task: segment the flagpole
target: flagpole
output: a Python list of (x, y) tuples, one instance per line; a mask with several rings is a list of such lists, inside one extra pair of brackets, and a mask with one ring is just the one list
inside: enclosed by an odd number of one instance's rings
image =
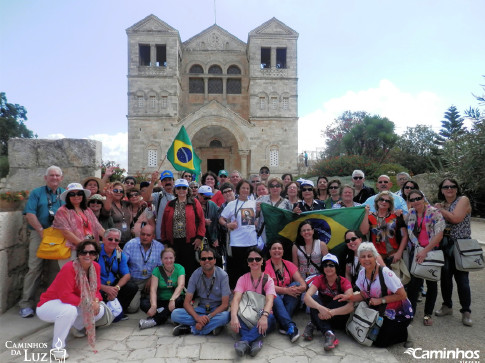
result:
[(160, 171), (160, 167), (161, 168), (163, 164), (166, 159), (167, 155), (165, 155), (160, 164), (157, 170), (158, 171)]

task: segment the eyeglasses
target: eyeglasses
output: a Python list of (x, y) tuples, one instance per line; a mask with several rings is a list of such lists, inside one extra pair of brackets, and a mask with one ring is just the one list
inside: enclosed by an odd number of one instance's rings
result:
[(355, 236), (348, 239), (345, 239), (345, 243), (348, 243), (356, 241), (358, 238), (359, 240), (359, 237), (355, 237)]
[(201, 194), (200, 193), (201, 197), (204, 197), (203, 198), (206, 202), (207, 200), (211, 200), (211, 197), (204, 196), (205, 195)]
[(414, 186), (405, 186), (404, 189), (414, 189)]
[(228, 189), (226, 190), (225, 190), (221, 193), (225, 194), (233, 192), (233, 190), (232, 189)]
[(382, 180), (377, 182), (380, 184), (384, 184), (382, 183), (387, 184), (390, 182), (387, 180)]
[(176, 190), (187, 190), (187, 187), (183, 186), (180, 186), (176, 187)]
[(141, 195), (138, 193), (131, 193), (133, 194), (129, 194), (128, 197), (129, 198), (135, 197)]
[(102, 205), (104, 203), (101, 201), (97, 200), (93, 200), (89, 202), (89, 205), (94, 204), (98, 204)]
[(260, 171), (260, 174), (269, 174), (269, 171)]
[(120, 239), (109, 237), (108, 236), (107, 240), (113, 242), (113, 241), (116, 242), (120, 242)]
[(248, 257), (247, 260), (248, 263), (251, 263), (255, 261), (256, 262), (260, 262), (262, 261), (262, 257)]
[(409, 202), (414, 202), (423, 200), (423, 198), (421, 195), (420, 197), (411, 198), (410, 197)]
[(279, 184), (273, 184), (269, 185), (269, 188), (279, 188), (283, 187)]
[(83, 250), (85, 251), (81, 251), (80, 250), (79, 255), (84, 256), (86, 255), (95, 256), (97, 255), (97, 252), (93, 250), (89, 251), (87, 251)]
[(124, 192), (124, 190), (122, 189), (113, 189), (113, 193), (119, 194), (123, 194)]
[(251, 183), (258, 183), (261, 181), (259, 180), (252, 180)]
[(226, 178), (229, 176), (225, 175), (221, 175), (218, 177), (222, 178)]
[(313, 191), (313, 188), (302, 188), (302, 192)]
[(206, 261), (206, 260), (210, 261), (214, 260), (214, 257), (200, 257), (200, 261)]
[(84, 192), (82, 191), (79, 191), (75, 192), (70, 192), (66, 195), (69, 197), (82, 196), (84, 195)]
[(322, 263), (322, 267), (325, 268), (329, 267), (334, 268), (335, 266), (335, 264), (333, 263)]
[(446, 189), (444, 190), (451, 189), (457, 189), (457, 185), (445, 185), (447, 186), (442, 186), (442, 189)]
[(189, 187), (192, 189), (196, 189), (196, 190), (200, 187), (198, 185), (196, 186)]
[(135, 182), (127, 181), (125, 182), (124, 183), (124, 184), (129, 185), (135, 185)]
[(332, 186), (328, 187), (328, 189), (339, 189), (339, 187), (337, 186)]
[(391, 200), (389, 199), (380, 198), (378, 201), (387, 203), (391, 203)]
[(361, 180), (364, 178), (361, 176), (356, 176), (352, 178), (355, 180)]

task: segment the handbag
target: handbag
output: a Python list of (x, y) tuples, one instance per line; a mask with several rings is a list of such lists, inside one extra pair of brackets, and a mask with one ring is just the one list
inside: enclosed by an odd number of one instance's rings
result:
[[(265, 304), (266, 298), (264, 294), (260, 294), (253, 291), (247, 291), (242, 294), (241, 301), (239, 302), (238, 313), (238, 317), (244, 322), (246, 326), (250, 329), (257, 325), (258, 321), (262, 315)], [(268, 275), (265, 273), (262, 282), (262, 290), (264, 293), (264, 287), (268, 279)]]
[(444, 255), (442, 250), (432, 250), (428, 252), (425, 259), (421, 264), (417, 263), (415, 257), (418, 252), (424, 249), (423, 247), (419, 246), (415, 246), (415, 252), (412, 261), (410, 272), (414, 276), (423, 279), (433, 281), (439, 281), (441, 278), (441, 269), (444, 264)]
[(411, 279), (411, 277), (410, 273), (403, 256), (398, 262), (391, 264), (391, 269), (401, 281), (403, 285), (405, 285), (409, 283)]
[(100, 319), (95, 322), (95, 326), (98, 327), (105, 327), (110, 326), (114, 319), (114, 316), (111, 310), (106, 304), (104, 301), (100, 301), (99, 304), (104, 307), (104, 314)]
[(107, 302), (106, 304), (108, 308), (112, 313), (114, 318), (117, 318), (123, 311), (122, 307), (118, 299), (116, 297), (115, 299)]
[(369, 308), (366, 302), (362, 301), (357, 306), (347, 323), (346, 327), (346, 331), (359, 343), (366, 346), (371, 346), (375, 340), (383, 323), (383, 317), (379, 315), (379, 311)]
[(482, 249), (476, 239), (457, 239), (454, 244), (453, 255), (455, 259), (455, 265), (457, 270), (462, 271), (466, 271), (470, 272), (479, 270), (484, 268), (484, 258)]
[(50, 227), (43, 230), (43, 237), (36, 254), (40, 258), (45, 259), (49, 259), (58, 260), (67, 259), (71, 257), (71, 249), (64, 244), (66, 240), (61, 230)]

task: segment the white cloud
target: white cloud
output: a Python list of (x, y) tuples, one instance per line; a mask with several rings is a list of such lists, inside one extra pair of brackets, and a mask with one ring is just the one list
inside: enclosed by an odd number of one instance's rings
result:
[(324, 146), (324, 140), (321, 136), (321, 130), (333, 122), (333, 120), (346, 110), (357, 111), (366, 111), (371, 114), (376, 114), (388, 118), (395, 123), (395, 131), (399, 134), (403, 133), (407, 127), (412, 127), (418, 124), (430, 125), (436, 131), (440, 129), (443, 112), (446, 107), (441, 99), (435, 93), (424, 91), (414, 94), (401, 91), (391, 82), (387, 80), (381, 80), (378, 87), (356, 92), (348, 91), (345, 95), (330, 100), (324, 103), (322, 108), (299, 119), (299, 152), (305, 150), (313, 150)]
[(66, 136), (62, 134), (50, 134), (48, 135), (47, 135), (46, 139), (61, 139), (66, 138)]
[(122, 133), (121, 132), (113, 135), (105, 134), (98, 134), (90, 135), (86, 138), (96, 140), (102, 142), (102, 159), (106, 161), (110, 160), (120, 164), (120, 167), (127, 169), (128, 165), (127, 157), (128, 151), (128, 132)]

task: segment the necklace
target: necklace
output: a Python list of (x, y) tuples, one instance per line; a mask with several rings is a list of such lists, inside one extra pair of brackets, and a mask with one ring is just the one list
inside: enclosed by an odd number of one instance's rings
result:
[(88, 222), (87, 218), (84, 213), (85, 212), (81, 211), (82, 213), (82, 215), (80, 214), (75, 210), (75, 213), (81, 218), (83, 225), (85, 228), (88, 227)]
[(254, 289), (254, 291), (256, 291), (261, 281), (262, 275), (262, 273), (257, 280), (257, 282), (255, 285), (255, 281), (253, 279), (252, 275), (250, 276), (251, 278), (251, 282)]

